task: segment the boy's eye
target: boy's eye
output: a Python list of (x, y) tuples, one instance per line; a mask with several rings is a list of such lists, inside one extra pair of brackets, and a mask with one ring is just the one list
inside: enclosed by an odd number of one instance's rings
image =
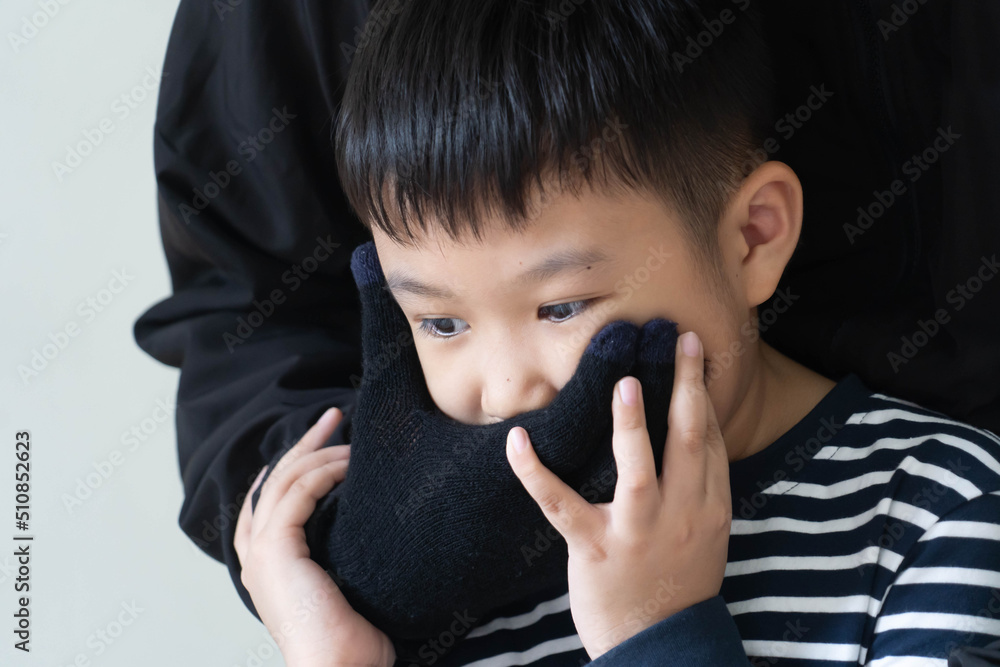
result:
[[(452, 338), (465, 329), (457, 327), (454, 323), (465, 321), (457, 318), (422, 319), (417, 330), (430, 337), (441, 338)], [(594, 299), (588, 299), (549, 306), (545, 306), (539, 309), (539, 314), (556, 323), (563, 322), (572, 318), (585, 310)]]
[(592, 299), (572, 302), (543, 307), (538, 310), (540, 314), (546, 312), (554, 314), (552, 321), (559, 322), (565, 321), (575, 316), (586, 309)]
[(421, 320), (418, 329), (421, 333), (432, 337), (443, 338), (451, 338), (461, 331), (456, 331), (454, 325), (449, 326), (449, 323), (460, 322), (465, 321), (457, 318), (440, 318), (438, 319), (425, 319)]

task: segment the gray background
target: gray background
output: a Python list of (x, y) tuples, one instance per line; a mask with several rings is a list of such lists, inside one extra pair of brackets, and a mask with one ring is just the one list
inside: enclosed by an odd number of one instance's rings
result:
[[(0, 197), (0, 282), (3, 286), (0, 411), (0, 664), (63, 667), (68, 665), (234, 667), (284, 665), (265, 629), (241, 603), (224, 566), (198, 551), (176, 524), (182, 497), (172, 412), (178, 372), (143, 354), (132, 338), (131, 327), (139, 313), (171, 293), (158, 231), (152, 139), (159, 76), (178, 0), (111, 1), (5, 0), (0, 6)], [(14, 650), (14, 517), (14, 438), (21, 429), (31, 431), (31, 602), (31, 654)], [(57, 174), (53, 163), (67, 163), (67, 148), (95, 139), (103, 124), (112, 130), (68, 172)], [(51, 356), (39, 373), (22, 378), (20, 367), (31, 368), (34, 351)], [(122, 439), (135, 426), (145, 439)], [(115, 635), (110, 644), (99, 639), (98, 629)], [(100, 312), (85, 305), (88, 298), (96, 299)], [(116, 271), (128, 281), (111, 283)], [(134, 604), (137, 612), (127, 613), (122, 606)], [(120, 616), (131, 624), (116, 627)]]

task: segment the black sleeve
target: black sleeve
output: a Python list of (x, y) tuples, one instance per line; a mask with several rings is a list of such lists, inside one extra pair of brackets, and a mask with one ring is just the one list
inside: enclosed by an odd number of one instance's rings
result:
[[(176, 414), (178, 456), (185, 494), (178, 522), (185, 533), (209, 555), (225, 563), (244, 602), (257, 615), (242, 582), (233, 540), (237, 512), (256, 473), (280, 451), (299, 439), (327, 408), (349, 406), (355, 398), (351, 378), (361, 374), (360, 301), (349, 268), (351, 251), (370, 236), (352, 213), (340, 188), (331, 141), (331, 123), (341, 96), (347, 69), (369, 6), (364, 0), (265, 2), (261, 0), (180, 1), (165, 57), (154, 131), (154, 159), (158, 189), (160, 229), (174, 294), (148, 309), (134, 324), (138, 346), (157, 360), (180, 369)], [(339, 427), (330, 444), (343, 442), (344, 429)]]

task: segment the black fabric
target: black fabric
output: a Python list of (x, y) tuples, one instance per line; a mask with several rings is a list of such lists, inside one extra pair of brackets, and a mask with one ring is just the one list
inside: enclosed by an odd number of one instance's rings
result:
[[(339, 187), (328, 135), (353, 52), (364, 43), (365, 0), (204, 2), (181, 0), (165, 56), (153, 138), (161, 233), (173, 293), (138, 317), (133, 333), (139, 346), (157, 360), (181, 369), (176, 414), (178, 461), (185, 494), (179, 525), (207, 554), (225, 563), (245, 604), (256, 613), (239, 577), (239, 563), (232, 545), (236, 511), (259, 468), (300, 437), (329, 406), (348, 407), (355, 400), (350, 377), (361, 373), (360, 302), (348, 269), (351, 250), (370, 237), (349, 210)], [(1000, 247), (997, 157), (1000, 153), (1000, 5), (942, 0), (927, 3), (862, 0), (834, 3), (760, 0), (777, 60), (778, 109), (794, 114), (823, 83), (833, 95), (797, 127), (787, 122), (775, 130), (776, 151), (767, 156), (785, 161), (799, 174), (806, 192), (802, 239), (775, 298), (760, 309), (763, 338), (788, 355), (832, 378), (853, 370), (871, 387), (950, 414), (971, 424), (1000, 432), (1000, 347), (995, 343), (1000, 307), (1000, 281), (984, 282), (969, 299), (954, 290), (970, 281)], [(852, 243), (845, 229), (899, 178), (907, 189)], [(931, 145), (943, 127), (962, 135), (913, 183), (904, 165)], [(933, 335), (926, 333), (939, 309), (949, 318)], [(894, 368), (887, 355), (912, 351), (915, 356)], [(917, 7), (900, 17), (893, 7)], [(343, 442), (343, 428), (328, 443)]]
[(492, 611), (567, 581), (567, 546), (512, 471), (506, 456), (506, 435), (513, 426), (524, 427), (541, 462), (590, 502), (610, 502), (617, 477), (612, 447), (613, 421), (610, 409), (615, 383), (626, 374), (640, 379), (656, 471), (661, 469), (674, 372), (676, 323), (656, 318), (639, 327), (623, 319), (606, 324), (590, 341), (572, 377), (548, 405), (499, 422), (477, 425), (459, 423), (439, 410), (429, 394), (407, 319), (388, 290), (372, 241), (356, 248), (351, 267), (362, 298), (363, 373), (349, 431), (351, 458), (346, 479), (322, 499), (305, 527), (311, 557), (331, 573), (351, 607), (394, 639), (397, 658), (413, 664), (433, 664), (443, 653), (427, 651), (430, 642), (448, 634), (456, 619), (481, 620)]
[[(996, 266), (1000, 252), (1000, 123), (995, 122), (1000, 110), (1000, 5), (951, 1), (854, 0), (828, 3), (763, 1), (779, 84), (778, 111), (782, 117), (807, 103), (813, 86), (825, 86), (832, 96), (804, 122), (784, 123), (773, 135), (780, 148), (769, 157), (788, 163), (798, 174), (804, 187), (805, 212), (801, 240), (774, 299), (759, 312), (794, 302), (763, 326), (762, 337), (783, 353), (831, 378), (855, 371), (870, 387), (946, 413), (964, 422), (1000, 433), (1000, 281)], [(932, 148), (942, 132), (960, 134), (925, 171), (913, 158)], [(883, 214), (867, 223), (857, 208), (878, 210), (879, 198), (888, 203)], [(890, 190), (897, 180), (902, 196)]]
[(983, 647), (974, 647), (968, 646), (957, 648), (949, 655), (947, 667), (1000, 667), (1000, 641), (995, 641)]

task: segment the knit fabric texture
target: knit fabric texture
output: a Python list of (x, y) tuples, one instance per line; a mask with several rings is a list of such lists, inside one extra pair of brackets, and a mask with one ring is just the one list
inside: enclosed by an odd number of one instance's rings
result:
[(514, 475), (506, 456), (506, 435), (515, 425), (525, 428), (541, 462), (591, 503), (611, 502), (617, 475), (612, 449), (613, 422), (611, 406), (615, 382), (627, 374), (640, 379), (656, 468), (660, 475), (674, 373), (676, 322), (657, 318), (640, 327), (623, 319), (608, 323), (590, 340), (572, 377), (548, 405), (490, 425), (463, 424), (442, 413), (429, 394), (407, 319), (387, 288), (373, 241), (355, 248), (350, 266), (362, 300), (363, 373), (348, 433), (351, 455), (346, 478), (321, 500), (305, 527), (311, 557), (328, 570), (353, 608), (393, 639), (399, 660), (424, 665), (424, 643), (445, 633), (460, 618), (478, 620), (493, 610), (567, 580), (567, 545)]

